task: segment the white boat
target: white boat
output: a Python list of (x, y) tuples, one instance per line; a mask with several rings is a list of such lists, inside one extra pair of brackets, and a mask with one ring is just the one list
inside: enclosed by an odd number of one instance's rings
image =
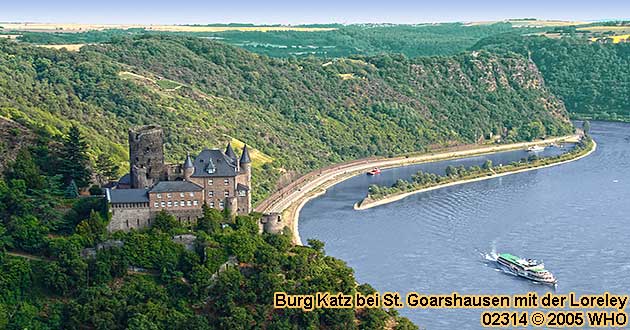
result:
[(545, 150), (545, 147), (543, 146), (532, 146), (526, 149), (528, 150), (526, 151), (531, 152), (540, 152)]

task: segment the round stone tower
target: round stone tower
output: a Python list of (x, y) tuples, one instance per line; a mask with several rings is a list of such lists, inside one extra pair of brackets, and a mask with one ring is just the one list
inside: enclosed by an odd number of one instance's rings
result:
[(183, 165), (184, 181), (189, 181), (195, 170), (195, 168), (192, 160), (189, 153), (187, 156)]
[(130, 165), (131, 184), (132, 188), (147, 188), (158, 182), (164, 174), (164, 155), (163, 144), (164, 136), (162, 128), (156, 125), (147, 125), (133, 128), (129, 130), (129, 143)]

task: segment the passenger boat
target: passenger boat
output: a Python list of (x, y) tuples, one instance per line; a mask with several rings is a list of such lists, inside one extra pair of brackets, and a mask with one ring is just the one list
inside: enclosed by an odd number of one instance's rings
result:
[(553, 274), (544, 268), (544, 263), (531, 259), (525, 259), (506, 253), (498, 255), (496, 262), (501, 266), (505, 267), (516, 275), (536, 282), (555, 285), (557, 281)]
[(545, 150), (545, 147), (543, 146), (532, 146), (527, 149), (528, 152), (540, 152)]
[(367, 171), (367, 175), (373, 176), (376, 175), (381, 174), (381, 170), (377, 167), (374, 168), (368, 172)]

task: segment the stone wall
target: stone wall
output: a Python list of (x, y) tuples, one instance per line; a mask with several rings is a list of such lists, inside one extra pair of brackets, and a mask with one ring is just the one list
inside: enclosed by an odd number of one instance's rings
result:
[(111, 215), (111, 219), (107, 227), (107, 231), (127, 231), (131, 229), (137, 229), (144, 228), (150, 225), (150, 222), (152, 218), (148, 203), (143, 203), (143, 206), (123, 207), (119, 205), (110, 205), (109, 211)]
[(161, 127), (154, 125), (135, 127), (129, 130), (129, 144), (130, 164), (131, 182), (132, 188), (144, 188), (153, 185), (159, 181), (165, 173), (164, 164), (163, 131)]

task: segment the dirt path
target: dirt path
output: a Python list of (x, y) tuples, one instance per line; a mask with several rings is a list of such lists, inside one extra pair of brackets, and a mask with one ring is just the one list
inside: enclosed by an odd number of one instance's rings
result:
[(256, 207), (256, 211), (264, 213), (278, 212), (283, 214), (283, 219), (292, 230), (294, 243), (301, 244), (297, 225), (300, 210), (307, 201), (325, 192), (325, 189), (359, 173), (364, 172), (375, 167), (384, 168), (395, 167), (471, 156), (525, 148), (536, 145), (544, 145), (564, 141), (569, 142), (579, 140), (579, 134), (552, 138), (543, 141), (525, 142), (501, 145), (472, 145), (424, 154), (390, 158), (368, 158), (335, 165), (308, 173), (284, 188), (273, 194)]

